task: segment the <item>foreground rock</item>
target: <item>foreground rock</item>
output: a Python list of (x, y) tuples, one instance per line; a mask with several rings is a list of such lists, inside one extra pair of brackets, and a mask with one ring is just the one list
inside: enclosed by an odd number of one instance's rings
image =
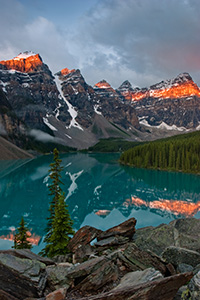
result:
[(117, 236), (121, 236), (129, 238), (130, 240), (132, 239), (135, 232), (136, 219), (134, 218), (130, 218), (130, 219), (124, 222), (119, 225), (109, 229), (103, 232), (99, 235), (98, 234), (97, 239), (98, 241), (109, 238), (110, 237)]
[(198, 264), (200, 264), (200, 253), (190, 250), (178, 247), (170, 246), (171, 247), (167, 247), (162, 254), (162, 258), (169, 263), (171, 263), (176, 267), (181, 264), (186, 264), (191, 266), (194, 267)]
[[(161, 225), (156, 228), (148, 228), (144, 229), (144, 235), (143, 239), (150, 237), (154, 231), (157, 235), (156, 243), (151, 243), (152, 248), (158, 249), (158, 246), (164, 247), (159, 236), (159, 231), (162, 237), (164, 231), (168, 237), (172, 232), (172, 225), (176, 227), (173, 239), (181, 242), (181, 231), (185, 237), (188, 232), (187, 240), (183, 243), (189, 247), (190, 243), (192, 250), (178, 246), (171, 246), (166, 248), (163, 252), (162, 257), (147, 249), (143, 249), (136, 244), (138, 236), (134, 240), (133, 235), (135, 231), (135, 226), (136, 220), (133, 218), (104, 232), (89, 226), (85, 226), (78, 231), (70, 243), (71, 254), (57, 257), (55, 259), (56, 263), (51, 260), (34, 254), (29, 250), (14, 250), (0, 251), (0, 299), (4, 300), (36, 299), (45, 300), (60, 300), (68, 299), (72, 300), (85, 299), (110, 299), (121, 300), (125, 299), (134, 300), (169, 300), (176, 299), (180, 300), (183, 292), (187, 293), (184, 299), (199, 300), (200, 272), (200, 252), (194, 251), (193, 247), (198, 245), (197, 237), (199, 233), (197, 220), (178, 220), (167, 225)], [(90, 244), (96, 237), (99, 241), (92, 245)], [(189, 233), (191, 228), (197, 231)], [(71, 263), (72, 256), (75, 263)], [(174, 297), (179, 288), (179, 293)], [(189, 282), (188, 286), (182, 287), (188, 283)], [(141, 243), (142, 238), (139, 234)]]
[(22, 259), (9, 254), (0, 253), (0, 285), (2, 290), (9, 294), (10, 294), (18, 299), (24, 299), (28, 297), (39, 297), (43, 295), (43, 292), (46, 285), (47, 273), (46, 275), (45, 265), (38, 261), (34, 260), (26, 259)]
[(133, 285), (124, 287), (124, 286), (117, 288), (105, 293), (99, 294), (96, 296), (87, 297), (81, 298), (77, 298), (77, 300), (97, 300), (95, 299), (102, 300), (140, 300), (172, 300), (180, 287), (188, 282), (192, 278), (193, 274), (191, 273), (187, 273), (183, 274), (180, 274), (154, 281), (138, 285), (137, 286)]
[(68, 249), (73, 252), (81, 246), (90, 244), (90, 242), (96, 238), (97, 238), (98, 234), (99, 236), (101, 232), (102, 234), (102, 231), (95, 228), (91, 226), (85, 226), (83, 227), (77, 231), (73, 238), (70, 241), (68, 245)]
[(166, 247), (173, 246), (184, 248), (196, 251), (200, 253), (200, 219), (190, 218), (185, 219), (178, 219), (173, 221), (168, 224), (162, 224), (157, 227), (147, 227), (136, 230), (136, 234), (134, 236), (134, 241), (138, 247), (144, 250), (150, 250), (154, 252), (159, 255), (163, 252)]
[(8, 254), (14, 256), (15, 256), (22, 259), (24, 258), (32, 260), (35, 260), (40, 262), (46, 265), (52, 265), (56, 264), (50, 259), (46, 257), (42, 257), (34, 253), (28, 249), (13, 249), (11, 250), (0, 250), (0, 254)]

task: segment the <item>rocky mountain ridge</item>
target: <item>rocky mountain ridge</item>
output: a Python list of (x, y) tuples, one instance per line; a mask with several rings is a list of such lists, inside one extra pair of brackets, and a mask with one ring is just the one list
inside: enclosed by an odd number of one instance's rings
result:
[(51, 141), (79, 149), (84, 149), (98, 142), (99, 138), (107, 138), (114, 137), (131, 140), (149, 140), (171, 135), (184, 131), (198, 129), (200, 122), (200, 90), (188, 73), (183, 73), (171, 80), (163, 81), (148, 88), (133, 88), (127, 80), (116, 91), (105, 79), (92, 86), (88, 85), (79, 70), (64, 68), (53, 76), (48, 66), (44, 64), (40, 55), (29, 52), (25, 52), (10, 60), (0, 61), (0, 102), (7, 100), (7, 110), (11, 112), (14, 117), (10, 117), (5, 121), (5, 113), (0, 116), (1, 126), (9, 136), (9, 128), (15, 128), (21, 134), (42, 141)]
[(191, 77), (188, 73), (181, 73), (175, 78), (158, 83), (147, 88), (135, 88), (133, 89), (130, 83), (126, 81), (117, 89), (124, 97), (124, 99), (132, 103), (136, 110), (136, 113), (139, 119), (140, 124), (152, 128), (171, 130), (185, 131), (193, 129), (199, 129), (198, 127), (200, 123), (200, 89), (193, 81)]
[(81, 149), (86, 148), (96, 143), (99, 138), (118, 137), (127, 137), (134, 138), (131, 129), (135, 134), (135, 128), (139, 129), (140, 125), (135, 114), (135, 110), (131, 105), (125, 106), (116, 98), (117, 102), (111, 101), (108, 96), (101, 97), (93, 88), (86, 83), (79, 70), (65, 68), (53, 76), (47, 65), (44, 64), (39, 54), (25, 52), (19, 55), (14, 59), (6, 61), (0, 61), (0, 86), (5, 94), (12, 109), (20, 121), (24, 124), (26, 132), (37, 138), (46, 132), (46, 139), (53, 140), (59, 143)]

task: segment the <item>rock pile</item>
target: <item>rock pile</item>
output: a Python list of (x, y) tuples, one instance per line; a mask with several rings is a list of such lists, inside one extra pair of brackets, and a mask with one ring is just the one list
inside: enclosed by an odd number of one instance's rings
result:
[[(111, 299), (118, 300), (128, 299), (137, 300), (143, 299), (156, 300), (200, 299), (200, 252), (197, 245), (197, 240), (195, 247), (188, 247), (190, 238), (195, 238), (187, 235), (187, 246), (181, 247), (180, 242), (177, 247), (172, 243), (165, 248), (162, 255), (141, 247), (141, 230), (147, 238), (145, 230), (149, 232), (148, 236), (150, 239), (150, 233), (160, 229), (163, 225), (156, 228), (148, 228), (139, 230), (135, 230), (136, 221), (133, 217), (127, 221), (104, 232), (89, 226), (85, 226), (78, 231), (69, 243), (70, 255), (56, 257), (52, 260), (38, 256), (29, 250), (14, 250), (0, 251), (0, 299), (5, 300), (35, 299), (58, 300), (66, 299), (75, 300)], [(200, 228), (200, 220), (194, 219), (186, 219), (180, 221), (182, 230), (184, 227), (186, 231), (191, 230), (191, 227)], [(171, 223), (165, 226), (165, 234), (173, 228)], [(159, 246), (160, 240), (158, 238), (157, 243), (152, 243), (152, 248), (154, 244), (156, 250)], [(194, 233), (198, 235), (199, 231)]]

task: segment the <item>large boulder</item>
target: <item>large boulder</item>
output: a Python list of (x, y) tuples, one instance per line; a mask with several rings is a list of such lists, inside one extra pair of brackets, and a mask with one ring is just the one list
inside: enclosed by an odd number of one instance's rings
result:
[(61, 288), (59, 289), (54, 291), (46, 296), (45, 300), (64, 300), (66, 296), (67, 289), (65, 288)]
[(190, 218), (185, 219), (178, 219), (173, 221), (168, 224), (162, 224), (157, 227), (151, 227), (153, 226), (137, 229), (134, 237), (134, 241), (138, 247), (144, 250), (150, 250), (154, 252), (159, 255), (163, 252), (165, 248), (169, 246), (173, 246), (180, 247), (195, 251), (200, 252), (200, 219)]
[(200, 270), (191, 280), (189, 284), (188, 285), (190, 296), (191, 298), (189, 299), (194, 300), (200, 300)]
[(193, 274), (191, 273), (184, 273), (153, 281), (148, 281), (150, 282), (140, 284), (136, 286), (133, 284), (113, 289), (111, 291), (99, 294), (95, 296), (86, 297), (77, 299), (82, 300), (137, 300), (172, 300), (176, 294), (179, 288), (184, 285), (192, 278)]
[(39, 261), (27, 259), (22, 259), (12, 255), (5, 253), (0, 253), (0, 286), (2, 290), (15, 297), (19, 299), (24, 299), (30, 297), (38, 297), (42, 296), (46, 283), (47, 273), (46, 275), (45, 265)]
[(89, 243), (98, 237), (96, 236), (98, 236), (102, 231), (95, 228), (91, 226), (84, 226), (78, 230), (74, 236), (70, 241), (68, 245), (68, 249), (72, 252), (75, 252), (76, 249), (83, 245), (91, 244)]
[(200, 264), (200, 253), (190, 250), (183, 248), (172, 246), (168, 247), (167, 247), (162, 254), (162, 258), (167, 262), (172, 264), (176, 267), (181, 264), (187, 264), (194, 267), (199, 264)]
[(0, 299), (3, 300), (18, 300), (20, 299), (13, 296), (12, 295), (7, 293), (4, 291), (0, 289)]
[(174, 275), (175, 273), (175, 269), (171, 265), (167, 263), (158, 256), (155, 254), (149, 251), (144, 251), (140, 249), (133, 243), (129, 243), (123, 252), (124, 257), (129, 261), (135, 266), (135, 270), (144, 270), (150, 267), (152, 267), (159, 271), (165, 276)]
[(69, 268), (63, 264), (55, 266), (51, 266), (47, 267), (48, 279), (48, 285), (52, 291), (59, 288), (64, 287), (68, 289), (72, 289), (73, 291), (80, 292), (85, 295), (88, 293), (92, 294), (96, 294), (100, 290), (108, 285), (110, 285), (118, 279), (118, 270), (115, 262), (108, 258), (104, 256), (98, 257), (87, 261), (80, 264), (75, 265)]
[(45, 264), (46, 265), (52, 265), (56, 264), (50, 259), (46, 257), (42, 257), (32, 252), (31, 250), (27, 249), (10, 249), (8, 250), (0, 250), (0, 253), (12, 255), (23, 259), (24, 258), (32, 260), (36, 260), (40, 262)]
[(106, 239), (110, 237), (117, 236), (119, 236), (128, 237), (130, 241), (132, 239), (135, 232), (136, 219), (135, 218), (131, 218), (126, 221), (120, 224), (105, 231), (98, 235), (97, 238), (98, 241)]
[(148, 268), (147, 270), (141, 271), (130, 272), (123, 276), (123, 277), (120, 281), (119, 285), (115, 288), (112, 290), (118, 291), (116, 290), (124, 289), (130, 286), (135, 286), (156, 280), (164, 278), (163, 277), (163, 275), (158, 271), (153, 268)]
[(100, 248), (101, 251), (102, 247), (104, 249), (111, 247), (113, 247), (125, 244), (130, 241), (128, 237), (118, 236), (112, 236), (107, 238), (106, 238), (99, 241), (94, 244), (94, 246)]

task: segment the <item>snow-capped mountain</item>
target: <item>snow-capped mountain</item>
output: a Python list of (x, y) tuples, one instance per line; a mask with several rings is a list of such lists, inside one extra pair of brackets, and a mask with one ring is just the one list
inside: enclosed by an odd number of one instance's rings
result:
[[(45, 132), (45, 140), (54, 141), (66, 145), (78, 148), (86, 148), (96, 143), (99, 138), (116, 137), (123, 137), (128, 135), (131, 139), (135, 137), (131, 133), (140, 127), (134, 108), (130, 105), (125, 106), (119, 99), (110, 99), (111, 95), (102, 96), (86, 83), (79, 70), (70, 70), (66, 68), (57, 73), (54, 77), (46, 64), (44, 64), (39, 54), (35, 54), (31, 52), (25, 52), (10, 60), (0, 61), (0, 85), (1, 93), (7, 100), (13, 113), (16, 117), (23, 125), (23, 134), (30, 135), (37, 139), (42, 140)], [(0, 120), (6, 132), (8, 133), (4, 122)], [(117, 94), (113, 88), (113, 92)]]
[(127, 83), (123, 83), (118, 90), (124, 98), (125, 100), (130, 101), (135, 108), (136, 112), (141, 124), (148, 126), (154, 126), (154, 128), (183, 131), (185, 130), (198, 128), (200, 121), (200, 89), (193, 81), (191, 77), (188, 73), (183, 73), (172, 79), (160, 82), (147, 88), (135, 88), (133, 89), (131, 85)]

